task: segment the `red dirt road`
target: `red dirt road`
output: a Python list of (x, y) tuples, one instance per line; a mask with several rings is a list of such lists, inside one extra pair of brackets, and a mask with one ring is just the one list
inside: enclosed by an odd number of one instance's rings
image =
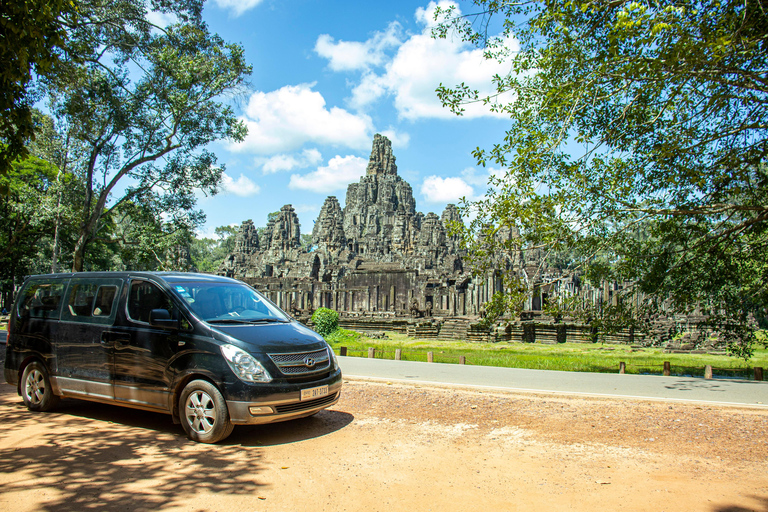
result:
[(236, 428), (232, 436), (219, 446), (191, 443), (167, 416), (73, 400), (64, 401), (54, 413), (31, 414), (10, 386), (0, 384), (0, 408), (5, 426), (0, 432), (0, 511), (337, 511), (407, 511), (608, 510), (737, 512), (750, 510), (768, 512), (768, 410), (745, 409), (643, 402), (488, 393), (347, 381), (340, 403), (312, 418), (281, 424)]

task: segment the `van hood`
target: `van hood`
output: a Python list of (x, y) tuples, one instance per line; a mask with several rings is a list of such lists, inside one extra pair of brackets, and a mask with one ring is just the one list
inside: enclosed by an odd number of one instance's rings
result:
[(248, 346), (241, 347), (253, 353), (297, 352), (325, 348), (326, 344), (321, 336), (298, 322), (294, 321), (289, 323), (251, 324), (235, 325), (216, 325), (211, 328), (239, 341)]

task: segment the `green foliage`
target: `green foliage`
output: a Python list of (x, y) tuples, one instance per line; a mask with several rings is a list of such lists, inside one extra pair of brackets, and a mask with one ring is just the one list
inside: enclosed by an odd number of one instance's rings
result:
[(237, 229), (230, 226), (222, 226), (215, 228), (215, 233), (219, 236), (218, 240), (206, 238), (200, 239), (196, 238), (191, 241), (190, 250), (190, 255), (193, 268), (202, 272), (216, 272), (219, 268), (225, 257), (234, 250), (235, 240)]
[(315, 330), (321, 335), (325, 337), (335, 332), (339, 327), (338, 322), (339, 316), (338, 312), (328, 308), (318, 308), (313, 314), (311, 318)]
[[(480, 12), (463, 18), (454, 8), (438, 9), (435, 37), (451, 37), (456, 30), (463, 39), (483, 47), (487, 58), (509, 62), (509, 75), (489, 77), (496, 92), (486, 97), (462, 84), (452, 88), (441, 84), (437, 92), (444, 105), (460, 115), (466, 102), (482, 101), (492, 110), (508, 116), (511, 124), (500, 142), (487, 149), (476, 149), (477, 163), (502, 167), (504, 174), (491, 180), (489, 193), (480, 201), (464, 203), (463, 207), (478, 214), (468, 227), (457, 226), (470, 253), (469, 262), (478, 273), (498, 266), (499, 261), (513, 261), (523, 251), (557, 263), (566, 274), (580, 273), (592, 284), (621, 283), (620, 300), (636, 301), (632, 308), (613, 308), (595, 302), (578, 306), (591, 317), (623, 319), (630, 309), (635, 322), (661, 309), (673, 313), (702, 313), (710, 327), (727, 337), (732, 351), (748, 356), (754, 340), (754, 320), (768, 314), (768, 171), (765, 164), (768, 138), (768, 87), (760, 71), (768, 67), (768, 46), (764, 45), (768, 12), (756, 2), (712, 1), (694, 5), (650, 2), (503, 2), (475, 0)], [(500, 37), (487, 37), (493, 20), (501, 20)], [(530, 268), (526, 283), (534, 283), (542, 270)], [(520, 276), (506, 274), (510, 282)]]
[(28, 156), (26, 141), (34, 136), (35, 127), (32, 105), (37, 98), (37, 92), (29, 88), (33, 75), (46, 76), (60, 64), (67, 41), (65, 22), (74, 18), (77, 10), (73, 2), (65, 0), (15, 0), (2, 2), (0, 8), (0, 73), (0, 174), (6, 174), (14, 160)]
[(498, 292), (494, 293), (490, 301), (484, 304), (484, 315), (480, 321), (480, 325), (486, 328), (490, 328), (499, 318), (508, 313), (515, 317), (523, 310), (526, 297), (525, 290), (519, 286), (519, 282), (515, 282), (515, 280), (507, 280), (507, 289), (503, 292)]
[(44, 160), (31, 156), (23, 160), (14, 162), (6, 174), (0, 177), (0, 186), (7, 192), (0, 196), (0, 282), (2, 286), (4, 304), (8, 305), (14, 288), (14, 283), (19, 277), (37, 270), (40, 242), (52, 228), (56, 206), (50, 200), (50, 190), (56, 187), (57, 168)]
[(345, 344), (351, 344), (360, 343), (363, 337), (361, 334), (351, 330), (339, 328), (329, 334), (324, 336), (327, 342), (333, 347), (346, 346)]
[[(35, 139), (28, 144), (29, 156), (15, 161), (9, 171), (0, 177), (0, 188), (5, 192), (0, 197), (0, 289), (2, 293), (2, 304), (9, 306), (15, 286), (28, 274), (53, 272), (72, 266), (72, 257), (80, 232), (82, 213), (85, 207), (86, 187), (81, 174), (68, 171), (76, 167), (72, 157), (83, 147), (60, 137), (52, 118), (33, 111), (33, 117), (37, 131)], [(164, 218), (165, 208), (163, 201), (155, 201), (153, 195), (135, 195), (110, 209), (110, 215), (102, 217), (99, 228), (85, 252), (84, 270), (188, 270), (192, 268), (190, 253), (193, 226), (199, 221), (199, 215), (193, 212), (170, 219)]]
[(196, 238), (192, 240), (190, 248), (190, 255), (193, 267), (198, 271), (203, 272), (215, 272), (224, 256), (220, 259), (216, 257), (220, 245), (219, 241), (208, 238), (198, 239)]
[(300, 235), (301, 247), (302, 249), (307, 250), (311, 249), (313, 245), (312, 242), (312, 235), (310, 234), (302, 234)]
[[(247, 130), (223, 97), (239, 91), (250, 71), (241, 47), (210, 33), (201, 19), (202, 2), (119, 0), (107, 2), (85, 0), (76, 3), (77, 17), (58, 19), (66, 36), (66, 50), (71, 57), (35, 83), (46, 91), (61, 141), (66, 141), (66, 165), (61, 170), (76, 177), (81, 198), (72, 253), (72, 269), (83, 270), (93, 250), (116, 245), (125, 251), (130, 236), (137, 264), (167, 265), (161, 252), (185, 238), (205, 219), (195, 208), (195, 190), (215, 194), (224, 166), (217, 164), (216, 156), (205, 149), (208, 144), (219, 139), (242, 140)], [(156, 27), (148, 21), (148, 8), (173, 16), (178, 22), (167, 27)], [(143, 226), (133, 229), (127, 222), (141, 221)]]
[(219, 238), (219, 242), (225, 254), (233, 252), (235, 248), (236, 237), (238, 233), (238, 228), (231, 226), (222, 226), (215, 228), (214, 232)]

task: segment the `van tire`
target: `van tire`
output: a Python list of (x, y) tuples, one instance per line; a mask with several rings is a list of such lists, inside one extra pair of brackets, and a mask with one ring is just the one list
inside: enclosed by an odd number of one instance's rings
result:
[(194, 380), (187, 384), (180, 395), (179, 406), (179, 417), (182, 425), (189, 438), (195, 441), (203, 443), (215, 443), (227, 438), (232, 432), (235, 425), (231, 423), (225, 399), (219, 390), (210, 382), (203, 380)]
[(22, 375), (21, 386), (21, 394), (24, 402), (28, 409), (32, 411), (41, 412), (47, 411), (55, 407), (58, 403), (59, 397), (54, 394), (52, 389), (50, 377), (44, 365), (34, 360), (26, 366)]

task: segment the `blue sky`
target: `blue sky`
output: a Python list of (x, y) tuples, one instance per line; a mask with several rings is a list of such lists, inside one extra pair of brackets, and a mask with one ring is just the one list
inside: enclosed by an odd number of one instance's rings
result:
[[(509, 72), (509, 64), (485, 61), (478, 50), (457, 40), (434, 40), (429, 36), (435, 2), (403, 0), (380, 2), (302, 0), (208, 0), (203, 16), (211, 29), (226, 40), (241, 43), (254, 70), (247, 90), (232, 100), (238, 114), (249, 126), (249, 135), (243, 144), (218, 143), (210, 147), (227, 167), (220, 193), (210, 197), (200, 196), (198, 206), (207, 214), (207, 221), (199, 236), (211, 236), (215, 227), (252, 219), (258, 227), (266, 224), (267, 214), (291, 203), (299, 215), (302, 233), (310, 233), (326, 196), (335, 195), (344, 206), (347, 184), (358, 181), (365, 171), (374, 133), (382, 133), (391, 138), (400, 176), (412, 185), (418, 211), (441, 213), (447, 203), (457, 203), (460, 197), (476, 198), (484, 194), (489, 173), (499, 170), (479, 167), (470, 153), (477, 146), (488, 147), (502, 139), (507, 122), (479, 105), (468, 109), (465, 117), (458, 117), (439, 105), (434, 89), (442, 82), (448, 86), (461, 83), (488, 90), (492, 74)], [(459, 8), (470, 8), (467, 3), (458, 3)]]

